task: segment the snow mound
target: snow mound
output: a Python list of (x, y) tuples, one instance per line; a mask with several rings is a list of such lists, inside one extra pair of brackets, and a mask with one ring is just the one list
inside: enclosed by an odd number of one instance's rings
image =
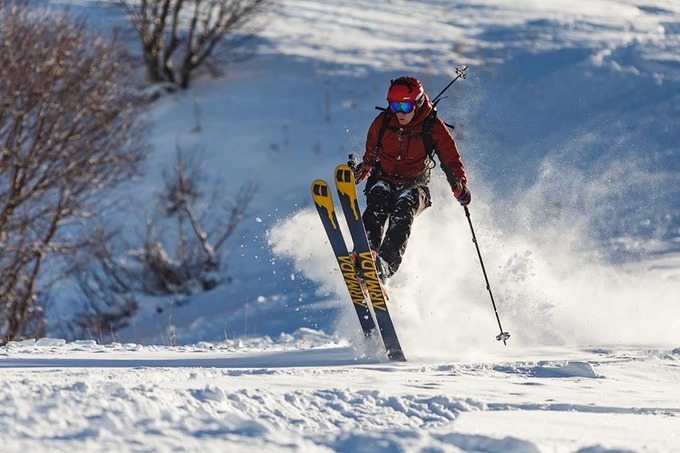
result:
[(601, 377), (595, 371), (590, 363), (584, 362), (575, 362), (569, 362), (563, 366), (556, 367), (552, 366), (542, 366), (540, 365), (531, 369), (530, 374), (535, 377), (556, 378), (574, 377), (591, 378), (597, 378)]
[(592, 365), (588, 362), (576, 361), (569, 361), (563, 364), (557, 364), (553, 362), (540, 362), (535, 365), (512, 364), (508, 365), (497, 365), (493, 367), (494, 371), (504, 372), (510, 374), (518, 374), (531, 377), (546, 378), (598, 378), (603, 377), (596, 373)]

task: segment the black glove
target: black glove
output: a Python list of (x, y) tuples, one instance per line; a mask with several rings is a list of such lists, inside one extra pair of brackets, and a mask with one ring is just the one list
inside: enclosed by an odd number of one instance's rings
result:
[(471, 194), (469, 190), (465, 184), (461, 182), (456, 186), (453, 192), (456, 199), (462, 206), (466, 206), (470, 203), (471, 199)]

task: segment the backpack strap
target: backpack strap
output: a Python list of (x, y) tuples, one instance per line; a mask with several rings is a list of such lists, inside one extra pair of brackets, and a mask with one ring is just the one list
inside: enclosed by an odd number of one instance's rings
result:
[(423, 123), (421, 131), (421, 135), (425, 146), (426, 152), (430, 160), (432, 160), (436, 151), (434, 145), (432, 134), (437, 117), (437, 111), (435, 106), (430, 113), (426, 118)]
[(387, 129), (390, 121), (391, 112), (388, 109), (380, 107), (376, 107), (376, 109), (382, 110), (384, 114), (382, 123), (378, 133), (377, 146), (378, 151), (382, 146), (382, 140)]

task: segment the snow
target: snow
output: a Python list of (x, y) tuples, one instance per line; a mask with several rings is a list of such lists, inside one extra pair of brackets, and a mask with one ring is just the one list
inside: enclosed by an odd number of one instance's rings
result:
[(49, 341), (12, 343), (1, 352), (0, 373), (4, 384), (0, 390), (0, 415), (11, 422), (0, 425), (3, 451), (63, 451), (71, 447), (92, 451), (196, 451), (203, 449), (227, 451), (416, 451), (675, 451), (680, 440), (680, 398), (676, 381), (680, 351), (618, 348), (589, 350), (553, 348), (509, 352), (503, 360), (388, 363), (378, 358), (361, 358), (347, 342), (319, 335), (304, 340), (305, 331), (265, 344), (227, 342), (175, 347)]
[[(673, 0), (512, 1), (490, 0), (446, 1), (284, 0), (262, 38), (258, 57), (230, 67), (225, 79), (200, 81), (188, 92), (164, 96), (151, 110), (154, 150), (145, 176), (131, 192), (152, 194), (178, 147), (199, 151), (205, 161), (205, 179), (233, 189), (250, 180), (260, 184), (251, 214), (228, 265), (232, 284), (160, 307), (145, 307), (128, 329), (67, 340), (58, 323), (71, 307), (50, 307), (50, 338), (14, 342), (0, 348), (0, 443), (3, 451), (307, 451), (680, 452), (680, 342), (678, 338), (680, 263), (680, 129), (680, 4)], [(463, 63), (470, 66), (468, 79), (456, 83), (438, 108), (442, 117), (452, 124), (468, 171), (473, 199), (470, 210), (504, 328), (512, 333), (507, 346), (495, 340), (498, 329), (465, 218), (437, 169), (431, 186), (434, 206), (417, 219), (403, 266), (389, 284), (390, 308), (408, 363), (389, 363), (376, 344), (364, 342), (309, 196), (311, 181), (331, 177), (333, 168), (351, 153), (361, 153), (374, 105), (383, 105), (386, 81), (402, 74), (415, 74), (434, 95)], [(109, 3), (96, 0), (51, 0), (52, 4), (88, 15), (96, 28), (117, 24)]]

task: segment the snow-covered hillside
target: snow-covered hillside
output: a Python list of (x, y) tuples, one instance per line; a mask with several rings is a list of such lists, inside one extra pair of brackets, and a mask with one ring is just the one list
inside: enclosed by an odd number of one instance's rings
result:
[(392, 363), (359, 357), (353, 347), (309, 331), (271, 341), (257, 340), (177, 347), (142, 346), (133, 344), (100, 346), (92, 341), (67, 343), (55, 340), (15, 343), (0, 351), (0, 411), (3, 421), (0, 432), (4, 452), (47, 451), (177, 451), (436, 452), (672, 452), (680, 449), (680, 398), (677, 391), (677, 372), (680, 350), (604, 348), (582, 349), (541, 348), (532, 350), (509, 348), (503, 359), (466, 361)]
[[(229, 189), (254, 180), (260, 187), (252, 212), (229, 263), (233, 282), (178, 306), (169, 300), (158, 317), (150, 306), (126, 329), (105, 337), (14, 343), (0, 349), (2, 451), (201, 451), (486, 451), (491, 452), (680, 451), (680, 400), (677, 393), (680, 255), (680, 4), (673, 0), (512, 1), (494, 0), (443, 1), (285, 0), (260, 41), (262, 52), (255, 58), (229, 68), (225, 79), (201, 81), (188, 92), (165, 96), (152, 109), (154, 151), (136, 194), (147, 202), (178, 147), (202, 150), (206, 182), (222, 180)], [(331, 178), (333, 168), (351, 153), (362, 153), (367, 128), (391, 78), (408, 73), (421, 79), (429, 93), (436, 94), (462, 65), (470, 65), (468, 80), (457, 82), (439, 106), (440, 116), (457, 127), (454, 132), (469, 174), (473, 200), (470, 210), (503, 323), (512, 336), (506, 347), (495, 340), (497, 326), (465, 217), (438, 173), (432, 183), (434, 206), (417, 219), (402, 270), (390, 281), (391, 311), (409, 362), (395, 365), (359, 338), (358, 325), (308, 193), (315, 178)], [(52, 5), (88, 15), (96, 28), (118, 23), (109, 1), (50, 0)], [(59, 321), (70, 308), (56, 304), (50, 318), (50, 332), (60, 338)]]

